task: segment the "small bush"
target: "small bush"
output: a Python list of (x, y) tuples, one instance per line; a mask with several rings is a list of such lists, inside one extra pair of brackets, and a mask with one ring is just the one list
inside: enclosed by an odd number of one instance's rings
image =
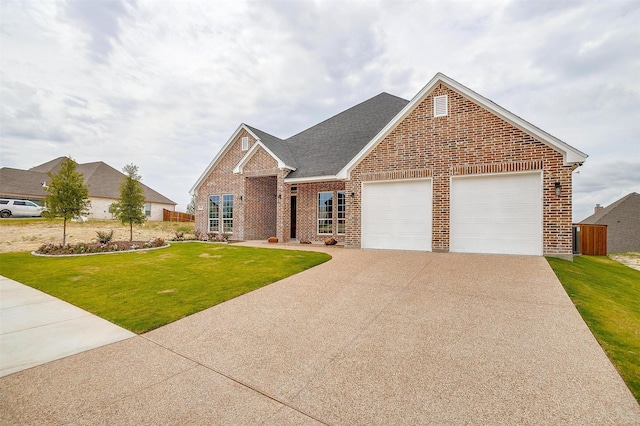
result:
[(50, 255), (63, 255), (82, 254), (127, 251), (143, 248), (148, 248), (161, 247), (165, 245), (165, 240), (161, 238), (156, 238), (146, 242), (121, 242), (103, 243), (99, 242), (95, 243), (79, 243), (75, 245), (67, 244), (62, 244), (46, 243), (36, 250), (36, 253)]
[(103, 244), (107, 244), (108, 243), (112, 240), (114, 232), (112, 228), (109, 232), (105, 231), (96, 231), (98, 241)]

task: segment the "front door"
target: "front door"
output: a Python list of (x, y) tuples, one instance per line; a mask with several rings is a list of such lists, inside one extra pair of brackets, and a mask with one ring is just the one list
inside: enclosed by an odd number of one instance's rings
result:
[(290, 211), (291, 209), (290, 218), (290, 238), (295, 239), (296, 237), (296, 219), (297, 211), (296, 213), (297, 200), (297, 196), (293, 195), (292, 197), (291, 195)]

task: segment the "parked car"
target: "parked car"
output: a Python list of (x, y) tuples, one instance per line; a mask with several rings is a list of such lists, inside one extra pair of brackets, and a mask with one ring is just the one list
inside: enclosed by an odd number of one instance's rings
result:
[(0, 199), (0, 217), (4, 218), (8, 218), (12, 216), (17, 217), (38, 217), (42, 216), (42, 213), (46, 208), (35, 203), (35, 202), (28, 200)]

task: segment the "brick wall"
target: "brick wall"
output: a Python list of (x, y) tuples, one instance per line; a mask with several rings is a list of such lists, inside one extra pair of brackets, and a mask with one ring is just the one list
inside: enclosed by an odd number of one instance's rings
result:
[(249, 150), (256, 141), (250, 134), (243, 129), (228, 147), (226, 152), (197, 189), (196, 198), (196, 212), (195, 227), (203, 232), (208, 232), (208, 195), (234, 194), (234, 229), (231, 237), (238, 240), (255, 239), (265, 239), (274, 235), (282, 239), (284, 227), (284, 221), (282, 217), (282, 200), (277, 198), (278, 194), (283, 194), (285, 190), (283, 180), (286, 172), (278, 169), (276, 160), (271, 157), (264, 149), (258, 148), (254, 154), (244, 166), (242, 173), (233, 173), (233, 169), (248, 152), (241, 150), (241, 139), (245, 136), (249, 138)]
[[(286, 184), (287, 190), (286, 205), (283, 213), (286, 217), (285, 225), (287, 234), (284, 240), (287, 241), (289, 236), (288, 230), (290, 229), (290, 206), (291, 186), (297, 187), (297, 240), (306, 239), (312, 241), (323, 241), (330, 236), (341, 242), (345, 240), (345, 235), (337, 235), (337, 191), (345, 191), (345, 182), (341, 181), (334, 182), (307, 183), (299, 184)], [(334, 192), (333, 207), (333, 231), (331, 235), (321, 234), (317, 233), (317, 207), (318, 192)], [(347, 196), (347, 210), (350, 198)]]
[(247, 152), (241, 150), (241, 138), (245, 136), (249, 138), (249, 148), (255, 143), (255, 139), (246, 131), (242, 130), (231, 144), (216, 166), (212, 169), (196, 190), (195, 203), (196, 208), (195, 221), (195, 228), (203, 232), (208, 232), (208, 214), (209, 204), (208, 199), (209, 195), (217, 195), (230, 194), (234, 195), (234, 228), (231, 238), (236, 239), (244, 239), (244, 213), (243, 202), (240, 201), (239, 197), (244, 194), (244, 176), (233, 173), (233, 169)]
[[(433, 176), (433, 237), (432, 246), (434, 251), (449, 251), (449, 189), (451, 176), (468, 174), (501, 173), (530, 170), (543, 170), (543, 250), (545, 254), (571, 254), (571, 181), (573, 166), (563, 166), (562, 155), (452, 90), (440, 83), (352, 172), (350, 180), (346, 182), (346, 191), (355, 194), (353, 201), (347, 204), (347, 223), (348, 235), (345, 242), (347, 246), (360, 247), (361, 185), (362, 181), (411, 177), (412, 173), (423, 176)], [(449, 114), (444, 117), (433, 118), (433, 97), (445, 94), (449, 96)], [(563, 188), (561, 196), (555, 196), (555, 182), (560, 182)]]

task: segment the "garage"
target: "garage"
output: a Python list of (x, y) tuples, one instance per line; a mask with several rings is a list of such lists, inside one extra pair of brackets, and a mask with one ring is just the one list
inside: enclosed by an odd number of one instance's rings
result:
[(450, 251), (455, 252), (507, 254), (542, 255), (542, 180), (540, 172), (532, 173), (500, 175), (453, 177), (451, 181), (450, 216)]
[(385, 249), (408, 250), (431, 251), (432, 237), (432, 184), (430, 179), (391, 181), (377, 182), (365, 182), (362, 186), (362, 247), (372, 249)]

